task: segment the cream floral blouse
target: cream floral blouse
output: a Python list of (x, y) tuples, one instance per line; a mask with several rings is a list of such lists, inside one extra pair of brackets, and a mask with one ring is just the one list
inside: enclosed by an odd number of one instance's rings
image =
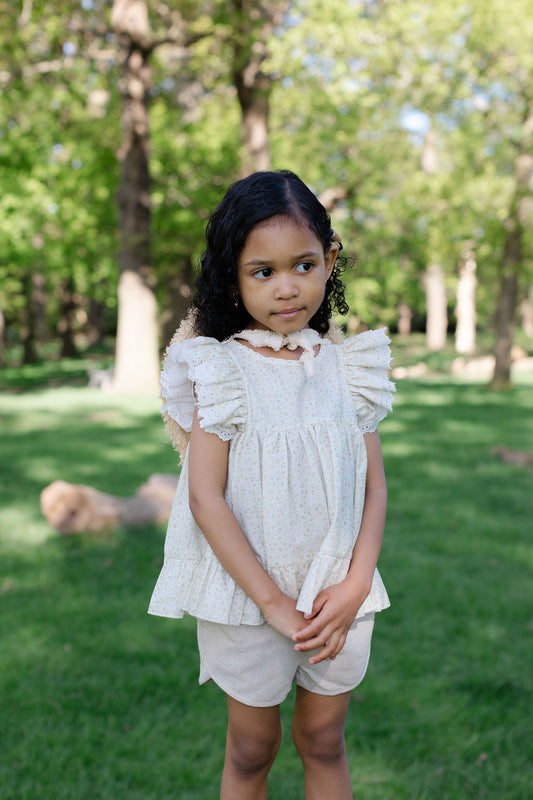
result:
[[(339, 346), (324, 338), (310, 372), (301, 361), (264, 356), (234, 338), (221, 342), (203, 336), (171, 345), (162, 375), (162, 393), (166, 400), (162, 410), (186, 430), (191, 429), (196, 394), (201, 427), (230, 442), (226, 499), (262, 565), (286, 595), (297, 600), (297, 608), (305, 613), (311, 612), (314, 599), (323, 588), (341, 581), (346, 575), (360, 525), (364, 501), (367, 459), (363, 433), (372, 432), (391, 409), (393, 385), (386, 376), (390, 361), (389, 341), (384, 329), (357, 334)], [(164, 563), (150, 603), (149, 613), (179, 619), (186, 613), (214, 623), (258, 625), (265, 621), (259, 609), (221, 566), (190, 512), (188, 500), (188, 458), (186, 454), (168, 525)], [(382, 579), (376, 569), (370, 593), (358, 612), (358, 616), (390, 606)]]

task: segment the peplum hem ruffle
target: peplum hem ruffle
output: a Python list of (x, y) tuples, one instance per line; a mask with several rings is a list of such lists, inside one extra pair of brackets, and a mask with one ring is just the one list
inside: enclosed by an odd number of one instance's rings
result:
[[(148, 614), (179, 619), (186, 614), (211, 622), (233, 625), (261, 625), (266, 619), (255, 604), (235, 582), (218, 562), (213, 553), (209, 551), (198, 561), (185, 561), (176, 558), (166, 557), (148, 610)], [(350, 560), (331, 556), (326, 559), (321, 558), (320, 566), (313, 570), (313, 565), (279, 566), (269, 568), (268, 572), (283, 592), (297, 600), (297, 608), (304, 613), (311, 613), (314, 598), (320, 590), (341, 581), (345, 577)], [(358, 612), (357, 617), (389, 607), (390, 603), (381, 577), (376, 568), (371, 590)], [(319, 579), (324, 582), (315, 592), (310, 585)], [(308, 575), (299, 594), (298, 587), (301, 583), (302, 571)], [(221, 599), (215, 608), (210, 600), (213, 595)]]
[[(151, 614), (178, 619), (187, 614), (209, 621), (224, 624), (241, 624), (258, 625), (265, 621), (259, 609), (223, 568), (213, 554), (209, 551), (196, 563), (166, 556), (148, 611)], [(213, 593), (221, 599), (219, 604), (215, 607), (211, 600)]]
[[(311, 613), (314, 601), (319, 592), (330, 586), (341, 582), (346, 577), (352, 556), (344, 558), (322, 552), (319, 557), (315, 558), (308, 570), (301, 590), (298, 597), (297, 609), (306, 614)], [(390, 603), (386, 590), (377, 568), (374, 573), (371, 589), (367, 597), (361, 606), (357, 614), (357, 618), (371, 612), (377, 612), (389, 607)]]

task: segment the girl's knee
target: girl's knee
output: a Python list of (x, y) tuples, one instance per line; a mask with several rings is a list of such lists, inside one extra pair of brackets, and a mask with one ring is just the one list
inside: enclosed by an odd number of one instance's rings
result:
[(278, 752), (281, 741), (281, 730), (277, 730), (254, 735), (247, 732), (237, 734), (228, 732), (227, 745), (227, 753), (235, 770), (244, 776), (257, 774), (270, 768)]
[(293, 723), (292, 732), (292, 737), (297, 750), (303, 761), (309, 760), (327, 762), (334, 762), (343, 758), (345, 753), (344, 725), (339, 723), (320, 726), (316, 726), (312, 724), (302, 725)]

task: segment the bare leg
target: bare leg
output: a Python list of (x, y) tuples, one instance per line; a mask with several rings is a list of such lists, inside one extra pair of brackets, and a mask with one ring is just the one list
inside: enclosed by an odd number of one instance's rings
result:
[(350, 692), (334, 696), (325, 696), (312, 693), (298, 686), (292, 726), (293, 741), (303, 762), (306, 800), (352, 800), (353, 796), (346, 753), (344, 734), (344, 723), (350, 697)]
[(228, 723), (225, 760), (221, 786), (221, 800), (267, 800), (267, 776), (277, 753), (281, 742), (281, 731), (279, 706), (257, 708), (243, 704), (227, 695), (228, 715)]

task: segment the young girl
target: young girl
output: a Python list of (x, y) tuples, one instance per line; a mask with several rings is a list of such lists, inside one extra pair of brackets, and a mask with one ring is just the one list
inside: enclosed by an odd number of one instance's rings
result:
[(231, 186), (207, 226), (207, 248), (202, 258), (193, 321), (195, 337), (170, 345), (162, 375), (163, 411), (172, 429), (190, 431), (190, 439), (168, 527), (164, 565), (151, 600), (150, 613), (181, 619), (184, 613), (197, 617), (201, 683), (213, 679), (227, 696), (228, 730), (221, 793), (223, 800), (260, 800), (267, 797), (267, 776), (281, 742), (279, 705), (296, 683), (292, 736), (303, 763), (306, 800), (344, 800), (353, 797), (344, 739), (344, 722), (351, 690), (361, 682), (367, 667), (375, 612), (390, 605), (376, 566), (385, 524), (386, 488), (377, 425), (391, 407), (392, 384), (388, 380), (389, 340), (383, 330), (369, 331), (337, 344), (331, 320), (332, 309), (347, 310), (339, 274), (347, 259), (339, 258), (340, 245), (323, 206), (293, 172), (255, 173)]

